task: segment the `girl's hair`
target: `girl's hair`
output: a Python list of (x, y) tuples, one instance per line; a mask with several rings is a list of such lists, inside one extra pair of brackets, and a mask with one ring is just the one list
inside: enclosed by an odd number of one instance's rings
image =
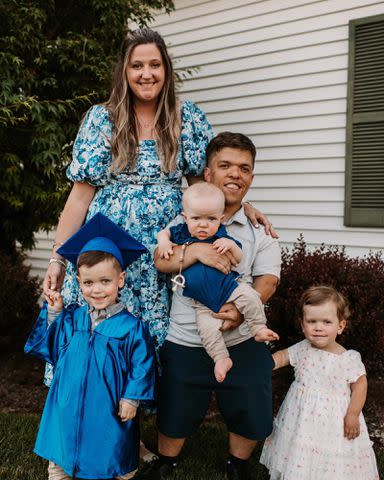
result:
[(111, 95), (105, 105), (109, 111), (113, 127), (111, 142), (112, 160), (111, 170), (118, 173), (128, 167), (131, 171), (135, 168), (137, 151), (139, 144), (137, 131), (138, 122), (134, 107), (134, 95), (129, 86), (126, 73), (132, 52), (136, 46), (146, 44), (155, 44), (161, 54), (165, 72), (165, 81), (158, 99), (157, 109), (154, 121), (158, 153), (161, 160), (161, 167), (164, 172), (175, 171), (178, 151), (178, 139), (180, 135), (180, 118), (176, 98), (174, 72), (172, 62), (163, 39), (158, 33), (148, 28), (142, 28), (128, 33), (122, 44), (114, 74)]
[(320, 285), (316, 286), (313, 286), (307, 289), (301, 296), (299, 303), (299, 318), (301, 322), (303, 318), (303, 309), (305, 305), (320, 305), (329, 301), (335, 302), (337, 309), (337, 316), (340, 322), (342, 320), (348, 321), (350, 314), (349, 307), (347, 299), (339, 292), (331, 286), (325, 285)]
[(93, 267), (93, 266), (106, 260), (112, 261), (114, 267), (119, 271), (122, 271), (121, 265), (115, 257), (110, 253), (101, 251), (88, 251), (79, 255), (77, 261), (77, 267), (78, 269), (83, 266), (89, 267)]

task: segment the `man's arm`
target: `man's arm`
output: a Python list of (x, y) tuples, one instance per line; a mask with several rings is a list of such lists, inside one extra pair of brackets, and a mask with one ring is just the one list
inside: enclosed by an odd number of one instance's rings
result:
[(252, 286), (260, 295), (262, 303), (266, 303), (276, 291), (278, 282), (278, 278), (275, 276), (270, 274), (267, 274), (256, 277), (254, 277)]
[[(187, 246), (184, 252), (184, 257), (182, 265), (183, 270), (195, 263), (200, 262), (217, 269), (227, 275), (231, 270), (231, 265), (236, 265), (237, 263), (231, 252), (227, 252), (221, 255), (217, 253), (211, 244), (197, 242)], [(175, 246), (173, 255), (169, 259), (161, 258), (156, 248), (154, 254), (154, 262), (156, 267), (160, 272), (167, 273), (175, 273), (179, 271), (180, 265), (181, 246)]]
[[(223, 324), (220, 331), (228, 331), (236, 328), (244, 321), (244, 317), (237, 309), (233, 303), (228, 303), (222, 306), (218, 314), (212, 314), (214, 317), (223, 320)], [(273, 275), (268, 274), (254, 277), (252, 287), (259, 293), (262, 302), (266, 303), (275, 292), (278, 282), (278, 278)]]

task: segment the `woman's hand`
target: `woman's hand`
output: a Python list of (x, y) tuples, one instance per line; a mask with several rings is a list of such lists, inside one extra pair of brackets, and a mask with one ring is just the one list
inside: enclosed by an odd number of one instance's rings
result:
[(245, 213), (255, 227), (258, 228), (260, 224), (264, 225), (265, 231), (266, 234), (271, 235), (272, 238), (279, 238), (279, 234), (275, 231), (272, 225), (267, 216), (247, 202), (246, 201), (243, 205)]
[(65, 266), (59, 263), (55, 262), (50, 264), (49, 264), (43, 283), (43, 287), (44, 295), (45, 299), (49, 302), (53, 291), (60, 292), (63, 282), (65, 274)]

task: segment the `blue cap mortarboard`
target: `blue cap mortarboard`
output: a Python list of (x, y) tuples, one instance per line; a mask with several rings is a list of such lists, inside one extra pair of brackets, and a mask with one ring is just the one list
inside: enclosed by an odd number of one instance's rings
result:
[(98, 251), (110, 253), (118, 260), (123, 270), (134, 261), (143, 253), (148, 250), (124, 230), (101, 213), (98, 213), (88, 221), (56, 251), (71, 262), (76, 265), (78, 257), (81, 253), (92, 251)]

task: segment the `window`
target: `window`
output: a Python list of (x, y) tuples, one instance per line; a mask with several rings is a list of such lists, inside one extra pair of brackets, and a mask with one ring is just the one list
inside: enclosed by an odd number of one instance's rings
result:
[(349, 28), (349, 67), (347, 121), (346, 158), (345, 225), (352, 226), (377, 227), (384, 227), (384, 14), (350, 21)]

